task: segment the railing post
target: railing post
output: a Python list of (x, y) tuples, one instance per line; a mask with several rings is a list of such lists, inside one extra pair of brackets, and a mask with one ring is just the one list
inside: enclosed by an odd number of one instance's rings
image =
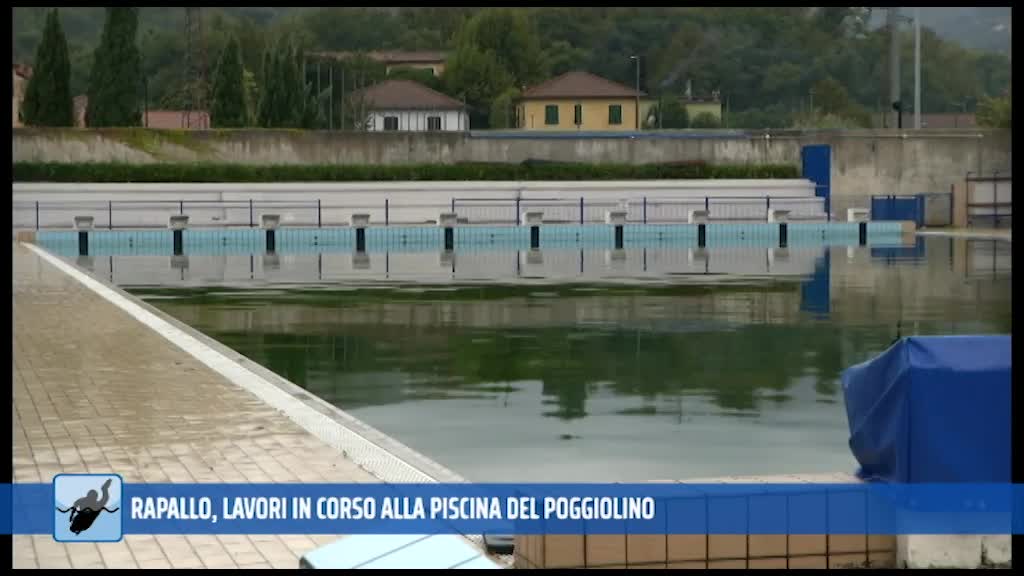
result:
[(580, 196), (580, 225), (582, 226), (584, 223), (584, 197)]
[(184, 204), (183, 200), (181, 201), (179, 201), (179, 214), (182, 215), (183, 215), (183, 204)]
[(321, 199), (318, 198), (317, 203), (317, 214), (318, 228), (322, 228), (322, 218), (321, 203)]
[(35, 212), (36, 230), (38, 231), (40, 228), (40, 216), (39, 201), (35, 201)]
[(705, 211), (708, 212), (709, 212), (709, 197), (706, 196), (705, 199)]
[(455, 203), (456, 203), (454, 198), (452, 198), (451, 201), (451, 213), (455, 213)]
[(112, 230), (112, 201), (108, 201), (108, 230)]
[(647, 199), (645, 195), (643, 198), (643, 224), (647, 225)]
[(516, 224), (518, 227), (521, 223), (520, 214), (520, 197), (517, 196), (516, 199), (515, 209), (516, 213)]
[(254, 214), (253, 201), (250, 197), (249, 202), (249, 208), (250, 224), (250, 228), (254, 227)]
[(766, 196), (766, 222), (769, 218), (770, 210), (770, 196)]
[(387, 227), (389, 224), (389, 199), (385, 198), (385, 226)]

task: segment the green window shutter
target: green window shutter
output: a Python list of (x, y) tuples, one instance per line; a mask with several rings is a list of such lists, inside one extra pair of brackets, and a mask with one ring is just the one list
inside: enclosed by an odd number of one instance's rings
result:
[(609, 124), (614, 125), (618, 125), (622, 123), (622, 109), (621, 105), (609, 105)]
[(579, 103), (574, 106), (574, 123), (578, 126), (582, 124), (582, 107)]
[(559, 125), (558, 107), (557, 105), (547, 105), (545, 108), (545, 125)]

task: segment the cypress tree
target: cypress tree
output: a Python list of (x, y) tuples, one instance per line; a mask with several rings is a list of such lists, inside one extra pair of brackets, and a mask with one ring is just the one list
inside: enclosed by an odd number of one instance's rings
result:
[(213, 99), (211, 111), (211, 119), (213, 127), (222, 128), (234, 128), (246, 126), (248, 115), (246, 104), (244, 81), (244, 72), (237, 40), (233, 35), (229, 40), (220, 58), (213, 83)]
[(66, 38), (63, 32), (56, 7), (47, 16), (41, 42), (37, 50), (32, 75), (28, 82), (22, 109), (24, 124), (32, 126), (74, 126), (74, 112), (70, 86), (70, 63)]
[(116, 126), (138, 126), (141, 122), (138, 95), (140, 84), (140, 56), (136, 44), (138, 21), (138, 7), (108, 7), (100, 43), (96, 51), (88, 88), (88, 107), (86, 117), (86, 124), (93, 127)]

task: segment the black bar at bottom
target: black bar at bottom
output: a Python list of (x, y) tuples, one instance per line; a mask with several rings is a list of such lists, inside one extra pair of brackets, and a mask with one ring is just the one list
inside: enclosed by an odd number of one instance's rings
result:
[(867, 222), (859, 222), (859, 244), (862, 246), (866, 245), (867, 241)]
[(183, 230), (173, 230), (173, 254), (177, 256), (183, 254)]
[(88, 243), (88, 231), (80, 231), (78, 237), (79, 256), (87, 256), (89, 244)]
[(539, 226), (531, 226), (530, 231), (530, 243), (531, 249), (538, 249), (540, 244), (539, 239)]
[(275, 230), (266, 230), (266, 252), (276, 252), (276, 237)]
[(623, 249), (623, 226), (619, 225), (615, 225), (615, 249), (619, 250)]
[(356, 243), (356, 252), (365, 252), (365, 236), (366, 230), (363, 228), (356, 228), (356, 235), (355, 239)]
[(446, 251), (450, 251), (454, 249), (454, 232), (453, 228), (444, 228), (444, 248)]
[(779, 223), (779, 248), (786, 248), (788, 245), (788, 227), (787, 223)]
[(706, 224), (698, 224), (698, 246), (703, 249), (706, 245)]

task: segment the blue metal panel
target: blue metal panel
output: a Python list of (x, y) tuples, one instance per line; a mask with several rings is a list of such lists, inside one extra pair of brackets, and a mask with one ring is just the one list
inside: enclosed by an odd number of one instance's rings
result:
[(815, 183), (816, 187), (815, 195), (826, 199), (825, 204), (826, 211), (830, 211), (831, 179), (831, 148), (827, 145), (812, 145), (803, 147), (801, 151), (802, 165), (802, 177)]
[(824, 256), (816, 261), (814, 274), (810, 280), (801, 285), (801, 310), (815, 314), (826, 315), (830, 314), (830, 251), (826, 250)]
[(886, 196), (872, 196), (871, 203), (871, 220), (888, 221), (914, 221), (918, 227), (923, 226), (924, 204), (924, 195), (910, 196), (901, 196), (890, 195)]

